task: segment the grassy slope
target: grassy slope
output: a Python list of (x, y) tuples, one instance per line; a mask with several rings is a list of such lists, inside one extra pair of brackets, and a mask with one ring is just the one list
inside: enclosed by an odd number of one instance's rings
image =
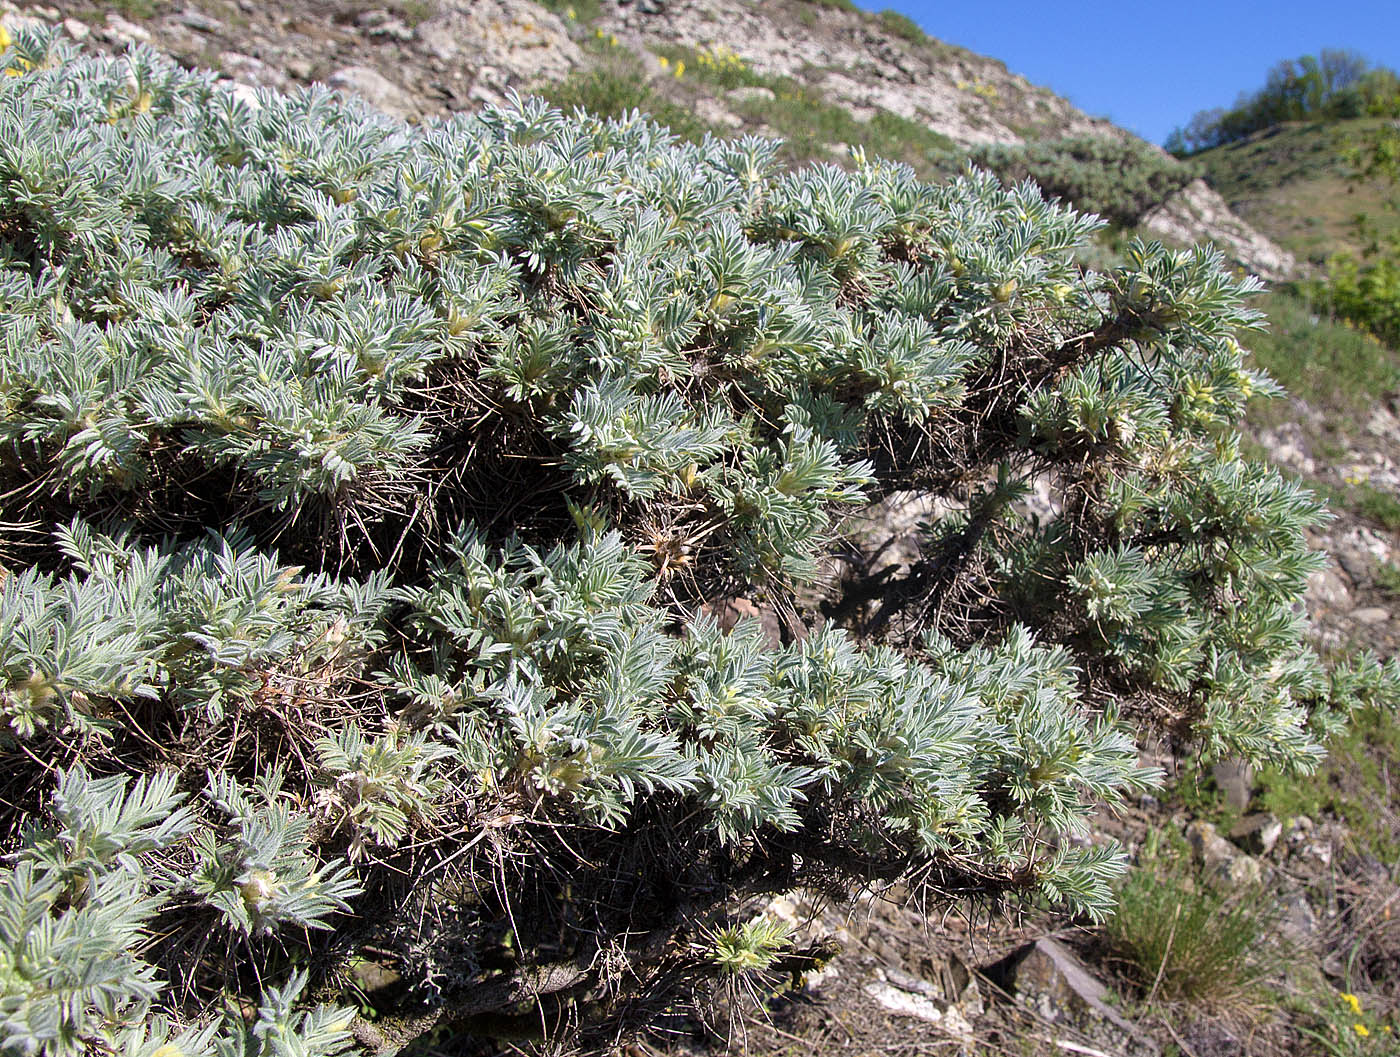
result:
[(1297, 123), (1264, 131), (1238, 143), (1216, 148), (1196, 156), (1208, 180), (1239, 215), (1301, 258), (1318, 263), (1337, 250), (1357, 248), (1352, 218), (1360, 212), (1380, 219), (1384, 230), (1400, 229), (1400, 216), (1381, 208), (1389, 189), (1379, 182), (1358, 186), (1347, 181), (1346, 148), (1385, 123), (1377, 119), (1359, 119), (1337, 123)]
[[(1400, 389), (1400, 355), (1363, 330), (1315, 313), (1303, 297), (1280, 289), (1261, 298), (1260, 306), (1268, 315), (1269, 327), (1246, 342), (1256, 362), (1295, 396), (1326, 415), (1326, 428), (1335, 433), (1352, 435), (1363, 429), (1377, 399)], [(1251, 408), (1250, 421), (1258, 427), (1274, 426), (1294, 417), (1286, 401), (1259, 401)]]

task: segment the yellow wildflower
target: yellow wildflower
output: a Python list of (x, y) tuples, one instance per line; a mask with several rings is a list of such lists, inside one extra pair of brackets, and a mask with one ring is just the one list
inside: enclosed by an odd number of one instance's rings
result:
[(677, 60), (674, 69), (674, 75), (677, 79), (684, 75), (685, 63), (681, 60)]
[(4, 25), (0, 23), (0, 50), (8, 49), (12, 43), (12, 38)]
[(566, 17), (572, 20), (576, 20), (577, 16), (575, 8), (572, 6), (568, 6), (565, 10)]
[(660, 66), (664, 69), (668, 69), (670, 65), (670, 61), (667, 56), (662, 55), (657, 57), (657, 60)]
[(1368, 1037), (1370, 1033), (1364, 1024), (1358, 1022), (1353, 1025), (1353, 1028), (1356, 1034), (1361, 1037)]
[(618, 47), (618, 38), (614, 34), (609, 34), (608, 38), (608, 42), (610, 46), (614, 47)]
[(1355, 994), (1349, 993), (1341, 993), (1340, 997), (1354, 1015), (1360, 1016), (1362, 1012), (1362, 1008), (1358, 998)]

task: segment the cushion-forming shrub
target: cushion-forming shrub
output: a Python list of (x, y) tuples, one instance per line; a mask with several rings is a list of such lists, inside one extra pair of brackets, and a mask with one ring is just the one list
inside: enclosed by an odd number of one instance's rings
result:
[[(138, 48), (120, 60), (84, 58), (31, 33), (5, 52), (0, 104), (0, 713), (11, 857), (0, 874), (0, 1039), (26, 1054), (332, 1053), (348, 1045), (352, 972), (368, 958), (394, 968), (399, 988), (371, 996), (386, 1047), (475, 1012), (513, 1013), (592, 1042), (614, 1038), (719, 979), (796, 957), (782, 929), (747, 922), (754, 897), (804, 884), (836, 892), (906, 876), (939, 896), (1035, 897), (1101, 915), (1124, 862), (1114, 846), (1085, 839), (1094, 801), (1156, 780), (1137, 764), (1140, 735), (1191, 740), (1201, 752), (1307, 767), (1352, 703), (1387, 698), (1393, 673), (1367, 659), (1329, 672), (1305, 645), (1297, 603), (1319, 558), (1302, 537), (1324, 514), (1311, 495), (1241, 457), (1233, 427), (1250, 395), (1273, 391), (1236, 340), (1260, 319), (1215, 252), (1135, 244), (1117, 272), (1086, 272), (1074, 256), (1099, 223), (983, 173), (930, 187), (896, 164), (778, 171), (774, 144), (753, 138), (686, 146), (638, 115), (606, 122), (528, 102), (410, 128), (318, 88), (249, 100)], [(852, 513), (909, 488), (941, 498), (918, 561), (892, 578), (848, 584), (832, 573)], [(784, 639), (705, 616), (740, 596), (782, 615)]]

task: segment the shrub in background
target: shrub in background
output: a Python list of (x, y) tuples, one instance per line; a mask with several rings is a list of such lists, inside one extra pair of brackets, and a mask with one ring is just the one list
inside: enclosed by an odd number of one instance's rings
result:
[(994, 171), (1006, 182), (1035, 181), (1046, 194), (1061, 197), (1083, 211), (1096, 213), (1118, 226), (1131, 226), (1145, 213), (1166, 200), (1198, 175), (1195, 170), (1151, 145), (1135, 139), (1082, 136), (1056, 140), (1036, 141), (1017, 146), (993, 145), (976, 148), (971, 155), (973, 162)]
[[(366, 957), (390, 962), (403, 980), (359, 1038), (391, 1047), (480, 1013), (589, 1044), (616, 1039), (722, 978), (771, 963), (786, 940), (746, 921), (752, 898), (805, 883), (833, 892), (905, 875), (939, 893), (1043, 897), (1095, 916), (1107, 913), (1123, 859), (1112, 845), (1080, 846), (1094, 798), (1154, 781), (1136, 762), (1139, 732), (1193, 739), (1204, 751), (1306, 769), (1319, 757), (1318, 738), (1359, 701), (1388, 701), (1394, 673), (1371, 662), (1330, 674), (1302, 644), (1297, 602), (1319, 561), (1302, 536), (1323, 514), (1313, 497), (1241, 457), (1232, 424), (1269, 379), (1247, 369), (1236, 335), (1259, 320), (1216, 254), (1135, 243), (1116, 272), (1081, 272), (1074, 254), (1100, 223), (979, 173), (937, 188), (886, 162), (779, 172), (772, 142), (681, 142), (647, 120), (571, 118), (533, 101), (411, 129), (317, 89), (248, 101), (137, 48), (120, 62), (81, 58), (32, 33), (5, 54), (0, 87), (0, 556), (0, 711), (10, 863), (0, 874), (0, 1039), (26, 1054), (331, 1054), (348, 1044), (349, 1015), (334, 1004)], [(823, 569), (846, 512), (911, 487), (945, 496), (954, 510), (930, 527), (924, 561), (884, 592), (865, 634), (813, 622), (798, 593)], [(786, 613), (790, 642), (775, 645), (751, 621), (724, 631), (702, 605), (746, 593)], [(1044, 522), (1018, 502), (1039, 480), (1063, 513)]]

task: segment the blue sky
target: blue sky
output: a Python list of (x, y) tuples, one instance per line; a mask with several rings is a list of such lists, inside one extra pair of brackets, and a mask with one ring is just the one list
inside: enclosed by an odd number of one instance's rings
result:
[(1089, 113), (1108, 118), (1159, 144), (1175, 125), (1184, 124), (1198, 109), (1231, 105), (1240, 92), (1260, 87), (1272, 64), (1326, 47), (1354, 48), (1374, 62), (1400, 69), (1400, 0), (1116, 0), (856, 0), (869, 9), (891, 7), (916, 20), (931, 36), (1004, 61), (1011, 70), (1058, 92)]

